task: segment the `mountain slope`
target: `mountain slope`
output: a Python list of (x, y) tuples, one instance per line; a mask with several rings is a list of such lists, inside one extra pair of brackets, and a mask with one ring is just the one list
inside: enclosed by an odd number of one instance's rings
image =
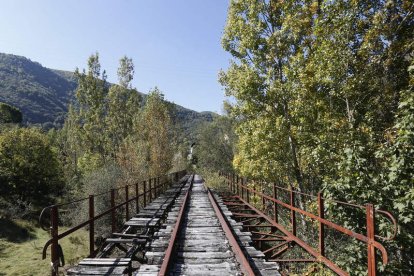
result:
[[(0, 101), (14, 106), (22, 110), (24, 122), (34, 124), (41, 124), (47, 128), (54, 126), (59, 127), (63, 124), (64, 120), (70, 100), (73, 96), (77, 84), (73, 76), (73, 72), (51, 69), (44, 67), (38, 63), (21, 56), (0, 53)], [(181, 125), (181, 128), (187, 133), (195, 126), (205, 121), (211, 121), (215, 113), (209, 112), (203, 112), (201, 113), (173, 104), (175, 112), (173, 115), (174, 121)]]
[(17, 107), (22, 111), (24, 121), (31, 123), (44, 123), (48, 122), (58, 124), (63, 122), (64, 115), (67, 111), (67, 107), (70, 97), (71, 92), (76, 88), (76, 82), (43, 66), (24, 57), (0, 53), (0, 101), (10, 104)]

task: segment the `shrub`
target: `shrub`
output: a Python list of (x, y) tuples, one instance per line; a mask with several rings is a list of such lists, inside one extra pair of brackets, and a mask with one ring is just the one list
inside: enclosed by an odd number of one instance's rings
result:
[(11, 202), (19, 199), (25, 202), (30, 202), (36, 205), (43, 205), (49, 203), (54, 195), (59, 194), (63, 187), (63, 182), (61, 179), (61, 170), (57, 158), (48, 141), (46, 136), (37, 129), (17, 128), (5, 132), (0, 135), (0, 194), (4, 200)]

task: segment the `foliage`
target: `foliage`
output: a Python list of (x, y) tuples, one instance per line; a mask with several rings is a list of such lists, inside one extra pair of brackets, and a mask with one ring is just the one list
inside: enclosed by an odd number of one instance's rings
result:
[(67, 182), (73, 182), (75, 190), (87, 186), (87, 176), (106, 168), (111, 164), (117, 163), (124, 183), (134, 183), (138, 180), (165, 174), (170, 169), (174, 151), (175, 132), (170, 117), (171, 112), (169, 103), (165, 102), (162, 94), (157, 88), (150, 92), (143, 103), (138, 92), (132, 88), (130, 83), (133, 78), (134, 66), (131, 59), (124, 57), (120, 60), (120, 66), (118, 70), (119, 85), (107, 86), (105, 71), (101, 72), (99, 57), (97, 53), (90, 57), (88, 63), (88, 69), (80, 73), (78, 69), (75, 74), (78, 78), (79, 84), (76, 93), (76, 99), (70, 107), (68, 116), (63, 129), (55, 135), (50, 132), (61, 149), (61, 157), (64, 161)]
[(8, 201), (13, 201), (18, 199), (38, 205), (42, 205), (53, 202), (51, 197), (60, 193), (63, 186), (61, 175), (61, 169), (55, 153), (51, 147), (46, 136), (37, 129), (31, 129), (21, 128), (8, 131), (1, 134), (0, 139), (0, 173), (1, 193), (2, 197)]
[(114, 149), (118, 149), (123, 140), (133, 131), (133, 119), (137, 112), (140, 106), (140, 97), (136, 89), (131, 89), (131, 80), (132, 82), (134, 71), (134, 67), (131, 59), (124, 57), (120, 61), (120, 66), (118, 70), (118, 76), (120, 85), (115, 85), (110, 88), (108, 96), (108, 114), (107, 119), (110, 144)]
[(76, 101), (75, 105), (77, 114), (73, 113), (77, 118), (78, 141), (89, 155), (93, 157), (96, 153), (102, 161), (103, 162), (108, 154), (107, 151), (107, 133), (108, 127), (106, 119), (108, 112), (108, 103), (107, 99), (108, 95), (108, 86), (106, 82), (106, 75), (105, 71), (101, 72), (101, 65), (100, 65), (98, 53), (91, 55), (88, 60), (88, 70), (81, 73), (79, 70), (75, 70), (75, 75), (78, 81), (78, 87), (76, 91)]
[[(110, 208), (110, 193), (107, 192), (111, 190), (123, 186), (122, 172), (117, 164), (113, 163), (108, 163), (95, 170), (86, 173), (83, 180), (84, 184), (81, 190), (76, 191), (75, 198), (82, 198), (86, 195), (95, 195), (104, 193), (103, 195), (94, 197), (94, 210), (96, 215), (102, 213)], [(71, 222), (67, 225), (77, 225), (87, 220), (88, 220), (89, 214), (88, 199), (70, 207), (70, 212), (64, 214), (66, 222)], [(105, 216), (95, 222), (95, 232), (97, 236), (106, 236), (110, 233), (111, 227), (111, 216)], [(123, 189), (118, 192), (123, 193)]]
[[(50, 69), (43, 66), (24, 57), (0, 53), (0, 101), (14, 106), (22, 111), (24, 123), (41, 125), (43, 129), (57, 128), (61, 129), (69, 110), (69, 103), (73, 101), (75, 97), (75, 91), (78, 84), (74, 72)], [(183, 107), (173, 103), (170, 104), (174, 106), (174, 111), (171, 116), (181, 135), (180, 140), (193, 135), (193, 129), (203, 122), (212, 120), (213, 112), (197, 112)], [(139, 97), (146, 98), (145, 94), (138, 92)], [(127, 68), (132, 64), (125, 63)], [(108, 83), (108, 86), (115, 86)], [(123, 69), (118, 72), (122, 73)]]
[[(224, 48), (234, 56), (227, 72), (221, 72), (220, 79), (228, 96), (235, 98), (235, 103), (230, 107), (231, 113), (238, 123), (236, 131), (239, 137), (234, 165), (243, 175), (294, 186), (303, 191), (314, 193), (323, 190), (325, 197), (363, 204), (370, 202), (381, 208), (391, 210), (401, 219), (401, 234), (394, 245), (389, 245), (393, 255), (392, 262), (387, 268), (387, 274), (412, 274), (412, 248), (405, 244), (413, 242), (411, 233), (412, 201), (410, 193), (412, 186), (412, 110), (410, 106), (412, 93), (409, 83), (408, 69), (413, 59), (414, 17), (414, 5), (407, 1), (300, 1), (232, 0), (230, 4), (227, 22), (222, 42)], [(364, 231), (365, 218), (343, 209), (330, 208), (337, 220), (358, 232)], [(355, 275), (367, 273), (363, 259), (348, 258), (346, 268)], [(387, 234), (387, 229), (380, 219), (381, 230)], [(299, 204), (306, 205), (306, 201), (299, 197)]]
[(164, 96), (160, 90), (156, 87), (151, 91), (149, 93), (144, 107), (134, 123), (135, 125), (135, 133), (138, 134), (142, 142), (140, 145), (140, 151), (146, 159), (147, 176), (152, 177), (162, 175), (168, 172), (171, 167), (174, 153), (172, 146), (174, 140), (172, 136), (173, 134), (172, 124), (168, 108), (164, 100)]
[(22, 114), (19, 109), (16, 108), (10, 105), (0, 102), (0, 124), (9, 123), (20, 124), (22, 121)]
[(30, 202), (21, 200), (19, 198), (13, 201), (8, 201), (1, 198), (0, 199), (0, 217), (3, 217), (7, 219), (24, 219), (29, 217), (33, 212), (32, 204)]
[(197, 157), (197, 166), (201, 168), (216, 172), (225, 171), (232, 171), (232, 162), (234, 154), (234, 148), (236, 137), (234, 131), (232, 119), (224, 116), (214, 118), (213, 122), (209, 123), (205, 123), (199, 127), (197, 131), (198, 135), (195, 143), (193, 155)]
[(218, 171), (213, 171), (206, 168), (198, 168), (196, 173), (201, 175), (205, 181), (206, 185), (210, 188), (219, 193), (228, 192), (228, 188), (226, 184), (225, 185), (225, 180), (224, 176), (220, 176)]

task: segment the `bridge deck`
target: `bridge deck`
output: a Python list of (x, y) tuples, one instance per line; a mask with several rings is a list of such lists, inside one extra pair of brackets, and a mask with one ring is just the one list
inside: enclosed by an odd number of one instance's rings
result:
[[(201, 178), (196, 175), (190, 194), (190, 199), (182, 223), (179, 235), (176, 241), (173, 262), (169, 270), (168, 275), (242, 275), (240, 265), (236, 259), (222, 226), (218, 218), (208, 197), (207, 191)], [(158, 233), (154, 234), (159, 237), (150, 244), (149, 249), (146, 254), (149, 264), (141, 266), (136, 275), (157, 275), (164, 260), (166, 250), (168, 246), (174, 226), (177, 221), (178, 215), (182, 202), (178, 202), (169, 214), (166, 221)], [(241, 231), (242, 225), (230, 218), (231, 214), (227, 209), (218, 196), (215, 197), (218, 202), (221, 209), (232, 229), (238, 236), (239, 242), (248, 257), (251, 264), (255, 271), (255, 275), (279, 275), (277, 263), (269, 263), (264, 261), (264, 254), (251, 246), (250, 233)]]
[[(213, 207), (201, 177), (195, 175), (192, 186), (190, 180), (169, 190), (154, 201), (133, 218), (127, 222), (120, 233), (116, 233), (108, 240), (105, 249), (94, 258), (85, 259), (76, 266), (68, 271), (68, 275), (158, 275), (162, 266), (170, 240), (187, 192), (190, 188), (188, 196), (188, 203), (185, 207), (177, 237), (174, 241), (173, 257), (167, 275), (242, 275), (241, 267), (232, 248)], [(215, 195), (215, 200), (248, 260), (256, 275), (279, 275), (277, 263), (265, 261), (263, 253), (252, 247), (251, 233), (242, 231), (242, 225), (231, 218), (232, 214), (223, 203), (219, 197)], [(120, 249), (124, 248), (125, 254), (120, 258), (114, 258), (109, 252), (115, 248)], [(136, 253), (140, 250), (146, 253), (142, 258), (137, 258)], [(139, 259), (139, 269), (134, 268)]]

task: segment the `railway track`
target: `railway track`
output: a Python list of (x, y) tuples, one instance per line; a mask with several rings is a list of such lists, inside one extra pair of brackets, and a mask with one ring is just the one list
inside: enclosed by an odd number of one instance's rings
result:
[(241, 225), (230, 218), (231, 214), (219, 198), (215, 197), (206, 187), (201, 177), (195, 174), (191, 185), (187, 188), (182, 190), (180, 195), (176, 201), (165, 222), (155, 235), (157, 239), (150, 243), (145, 256), (149, 263), (143, 266), (133, 275), (279, 275), (277, 264), (265, 262), (263, 253), (250, 246), (251, 242), (250, 233), (241, 231)]
[(231, 218), (232, 214), (220, 198), (209, 190), (200, 176), (196, 175), (188, 175), (142, 209), (132, 218), (127, 221), (119, 232), (112, 233), (94, 257), (84, 259), (77, 265), (67, 270), (66, 275), (207, 275), (279, 275), (277, 263), (265, 261), (263, 253), (252, 246), (251, 233), (243, 231), (242, 223), (236, 221)]
[[(339, 275), (349, 274), (325, 256), (325, 228), (329, 228), (367, 244), (370, 275), (375, 275), (377, 263), (372, 252), (380, 251), (385, 265), (388, 261), (388, 255), (383, 245), (374, 239), (393, 240), (397, 232), (397, 222), (389, 212), (377, 209), (371, 204), (364, 206), (333, 200), (338, 204), (366, 210), (367, 226), (367, 236), (350, 230), (325, 219), (323, 198), (319, 192), (317, 197), (318, 215), (306, 211), (295, 207), (295, 193), (302, 193), (273, 185), (273, 197), (257, 191), (237, 176), (223, 173), (230, 190), (236, 194), (224, 194), (222, 198), (209, 190), (200, 176), (186, 174), (182, 171), (167, 176), (168, 182), (160, 182), (160, 177), (151, 179), (135, 184), (135, 197), (129, 198), (129, 186), (110, 190), (110, 208), (96, 215), (94, 211), (94, 198), (108, 193), (94, 195), (71, 202), (46, 207), (42, 212), (39, 220), (42, 224), (43, 212), (50, 211), (50, 227), (51, 239), (47, 241), (43, 248), (43, 258), (46, 258), (47, 248), (51, 245), (51, 274), (55, 276), (59, 274), (59, 266), (64, 266), (63, 250), (59, 244), (59, 240), (88, 225), (90, 255), (71, 268), (63, 267), (67, 275), (264, 275), (280, 275), (278, 262), (284, 265), (285, 273), (290, 273), (289, 263), (322, 263)], [(89, 201), (89, 219), (63, 232), (59, 232), (59, 212), (70, 204)], [(319, 249), (312, 247), (296, 236), (296, 212), (319, 223)], [(95, 246), (95, 221), (106, 215), (111, 216), (111, 234), (99, 242), (99, 248)], [(395, 232), (391, 237), (382, 237), (375, 234), (375, 214), (380, 215), (389, 220)], [(290, 210), (290, 224), (284, 225), (278, 223), (281, 207)], [(125, 212), (125, 224), (117, 225), (115, 218), (115, 211)], [(250, 203), (253, 197), (261, 199), (262, 211)], [(290, 202), (286, 203), (278, 195), (278, 191), (290, 194)], [(296, 246), (303, 251), (293, 257), (286, 252)], [(123, 193), (125, 201), (115, 203), (115, 193)], [(136, 214), (131, 218), (129, 210), (131, 201), (135, 203)], [(273, 208), (269, 218), (269, 201)]]
[(180, 194), (189, 187), (192, 180), (191, 176), (186, 175), (180, 182), (173, 185), (165, 192), (146, 206), (140, 210), (140, 212), (126, 222), (120, 231), (112, 233), (110, 237), (106, 239), (100, 250), (94, 258), (90, 257), (82, 260), (76, 266), (72, 267), (66, 271), (66, 275), (132, 275), (137, 269), (141, 263), (146, 262), (142, 255), (147, 245), (154, 237), (154, 232), (157, 231), (175, 202), (180, 201)]

